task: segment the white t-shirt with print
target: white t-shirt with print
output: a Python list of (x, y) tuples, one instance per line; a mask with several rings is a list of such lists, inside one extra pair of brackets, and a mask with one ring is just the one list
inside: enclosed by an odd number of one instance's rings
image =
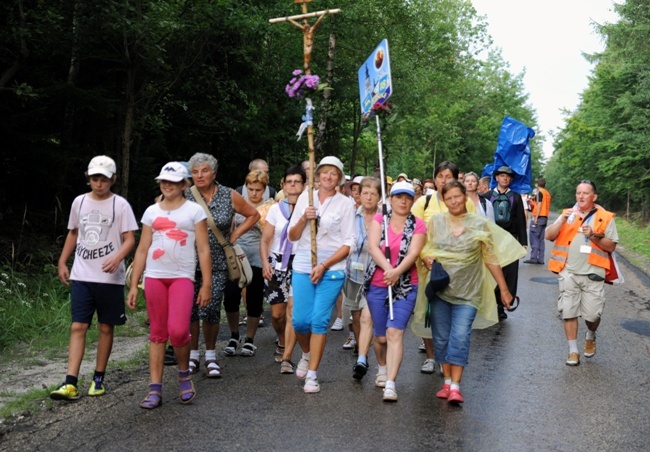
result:
[(207, 218), (204, 209), (196, 203), (187, 201), (178, 208), (170, 211), (162, 209), (158, 203), (147, 208), (142, 218), (142, 224), (152, 227), (152, 242), (148, 252), (144, 276), (159, 279), (170, 278), (188, 278), (194, 281), (196, 268), (195, 231), (195, 225), (201, 221)]
[(138, 230), (137, 221), (130, 205), (123, 197), (114, 194), (105, 200), (96, 200), (87, 194), (76, 197), (72, 204), (68, 225), (68, 229), (72, 230), (77, 229), (78, 233), (75, 255), (70, 277), (70, 280), (125, 285), (125, 268), (123, 260), (115, 273), (107, 273), (102, 270), (103, 262), (109, 257), (119, 252), (122, 246), (124, 232)]

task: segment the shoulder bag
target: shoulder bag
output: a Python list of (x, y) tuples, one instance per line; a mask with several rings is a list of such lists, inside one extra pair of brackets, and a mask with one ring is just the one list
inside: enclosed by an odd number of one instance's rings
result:
[(210, 211), (208, 207), (196, 186), (192, 186), (191, 190), (197, 203), (204, 209), (207, 215), (207, 222), (210, 228), (217, 239), (225, 254), (229, 278), (230, 281), (237, 281), (240, 288), (248, 286), (252, 280), (252, 269), (249, 261), (242, 249), (238, 244), (232, 244), (227, 241), (217, 227)]

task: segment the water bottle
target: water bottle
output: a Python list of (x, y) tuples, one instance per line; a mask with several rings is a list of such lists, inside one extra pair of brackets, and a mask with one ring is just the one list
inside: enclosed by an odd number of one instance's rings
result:
[(576, 203), (573, 208), (571, 213), (568, 218), (567, 221), (568, 224), (572, 224), (575, 220), (578, 210), (578, 203)]

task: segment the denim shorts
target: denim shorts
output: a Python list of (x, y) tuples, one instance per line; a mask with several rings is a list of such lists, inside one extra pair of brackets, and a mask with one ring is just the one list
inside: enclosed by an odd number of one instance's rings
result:
[(377, 337), (385, 337), (387, 328), (395, 328), (401, 330), (405, 329), (414, 310), (418, 288), (417, 285), (412, 286), (405, 299), (394, 300), (393, 305), (393, 321), (389, 317), (389, 307), (386, 301), (388, 294), (388, 288), (370, 285), (366, 296), (373, 323), (373, 332)]
[(431, 302), (431, 327), (436, 361), (442, 364), (448, 363), (454, 365), (465, 367), (468, 361), (472, 324), (476, 316), (477, 309), (469, 305), (450, 303), (435, 295)]

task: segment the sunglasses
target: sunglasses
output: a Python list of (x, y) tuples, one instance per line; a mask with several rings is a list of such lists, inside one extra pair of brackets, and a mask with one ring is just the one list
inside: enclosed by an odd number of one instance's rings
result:
[(596, 194), (597, 193), (597, 189), (595, 184), (593, 181), (586, 179), (580, 181), (580, 184), (587, 184), (591, 185), (592, 188), (594, 193)]

